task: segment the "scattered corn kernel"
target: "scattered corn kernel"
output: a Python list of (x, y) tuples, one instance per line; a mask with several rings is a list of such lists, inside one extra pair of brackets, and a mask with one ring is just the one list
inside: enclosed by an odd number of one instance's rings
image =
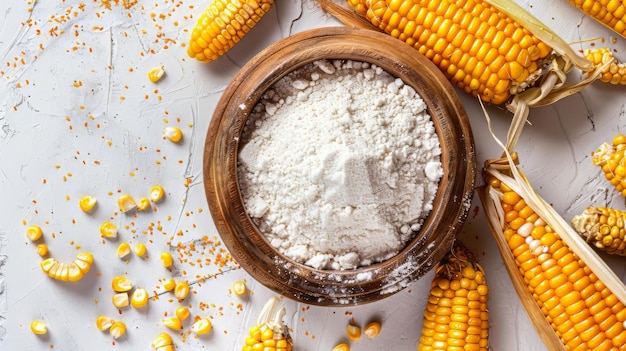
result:
[(146, 289), (142, 288), (138, 288), (134, 290), (134, 291), (131, 298), (131, 303), (132, 307), (137, 308), (141, 308), (146, 306), (148, 302), (148, 293)]
[(164, 193), (164, 188), (160, 185), (156, 185), (150, 188), (150, 200), (155, 203), (159, 201), (163, 198), (165, 191)]
[(182, 324), (181, 320), (177, 317), (169, 317), (162, 320), (162, 324), (167, 327), (173, 330), (177, 331), (182, 329)]
[(373, 321), (375, 322), (372, 322), (367, 325), (366, 326), (363, 331), (364, 334), (371, 339), (372, 339), (378, 336), (381, 330), (381, 325), (379, 322)]
[(115, 321), (111, 326), (109, 330), (111, 336), (116, 339), (120, 338), (121, 336), (125, 334), (126, 330), (126, 326), (123, 322), (119, 321)]
[(167, 333), (166, 332), (162, 332), (156, 336), (153, 340), (151, 344), (151, 347), (155, 349), (159, 350), (164, 347), (168, 346), (173, 345), (173, 340), (171, 336)]
[(344, 343), (341, 343), (337, 345), (331, 350), (334, 351), (350, 351), (350, 348), (348, 344)]
[(117, 276), (112, 279), (112, 289), (116, 292), (127, 292), (131, 290), (133, 286), (132, 282), (129, 278), (122, 276)]
[(181, 140), (183, 135), (181, 129), (176, 127), (169, 127), (169, 126), (164, 129), (163, 134), (163, 135), (171, 141), (176, 143), (180, 141)]
[(175, 280), (171, 278), (164, 282), (163, 286), (166, 291), (171, 291), (175, 289), (176, 284)]
[(201, 318), (192, 324), (191, 328), (194, 333), (198, 335), (206, 334), (212, 330), (212, 325), (211, 321), (207, 318)]
[(108, 330), (112, 325), (115, 321), (109, 317), (102, 315), (101, 315), (96, 318), (96, 325), (99, 330), (102, 331)]
[(118, 198), (118, 204), (120, 211), (124, 213), (133, 210), (137, 207), (137, 205), (135, 201), (130, 195), (126, 194), (124, 194)]
[(148, 198), (144, 197), (138, 200), (137, 206), (137, 210), (139, 211), (143, 211), (148, 209), (149, 207), (150, 209), (150, 201)]
[(42, 244), (38, 244), (36, 248), (37, 253), (41, 256), (45, 256), (48, 252), (48, 248), (46, 244), (40, 243)]
[(120, 293), (118, 293), (114, 295), (113, 294), (112, 301), (113, 305), (118, 308), (123, 308), (129, 306), (129, 302), (128, 293), (124, 292)]
[(142, 257), (145, 255), (147, 250), (145, 244), (141, 243), (138, 243), (135, 245), (134, 252), (137, 256)]
[(164, 267), (168, 268), (172, 266), (173, 264), (173, 258), (171, 253), (169, 252), (163, 252), (160, 254), (160, 258), (162, 262)]
[(30, 327), (32, 332), (38, 335), (42, 335), (47, 334), (48, 329), (45, 323), (39, 320), (35, 320), (31, 322)]
[(188, 283), (185, 281), (180, 281), (182, 282), (177, 282), (174, 289), (174, 294), (179, 300), (183, 300), (184, 299), (188, 296), (190, 289)]
[(349, 339), (354, 341), (360, 339), (361, 335), (361, 328), (358, 326), (351, 323), (349, 323), (346, 330), (347, 331), (347, 335)]
[(102, 223), (100, 227), (100, 231), (101, 237), (116, 238), (118, 234), (118, 229), (113, 223), (106, 221)]
[(179, 306), (175, 311), (175, 315), (182, 321), (186, 319), (190, 316), (190, 312), (188, 308), (185, 306)]
[(233, 292), (236, 296), (242, 296), (246, 294), (247, 290), (247, 288), (245, 282), (241, 281), (236, 281), (232, 284), (231, 288)]
[(40, 239), (43, 233), (41, 228), (38, 226), (35, 225), (28, 227), (26, 231), (26, 235), (31, 241), (35, 241)]
[(161, 66), (155, 67), (148, 71), (148, 77), (151, 82), (156, 83), (163, 77), (165, 73), (164, 67), (162, 64)]
[(96, 198), (92, 196), (88, 195), (83, 197), (79, 200), (79, 206), (81, 210), (85, 212), (89, 212), (93, 210), (94, 209), (97, 202)]
[(129, 244), (125, 242), (121, 242), (123, 243), (120, 243), (117, 249), (117, 257), (122, 259), (129, 255), (131, 252), (131, 248)]

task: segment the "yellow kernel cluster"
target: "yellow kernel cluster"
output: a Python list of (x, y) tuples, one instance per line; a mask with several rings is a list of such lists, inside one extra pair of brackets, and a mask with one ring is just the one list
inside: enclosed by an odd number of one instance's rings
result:
[(81, 279), (85, 274), (89, 272), (93, 263), (93, 254), (86, 252), (81, 252), (77, 254), (75, 261), (68, 263), (60, 262), (51, 257), (41, 262), (40, 265), (42, 271), (52, 278), (62, 281), (75, 282)]

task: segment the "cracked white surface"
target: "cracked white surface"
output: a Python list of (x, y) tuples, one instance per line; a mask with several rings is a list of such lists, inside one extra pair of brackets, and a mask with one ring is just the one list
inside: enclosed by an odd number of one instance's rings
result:
[[(110, 303), (110, 281), (114, 275), (127, 273), (136, 284), (152, 291), (160, 278), (172, 276), (161, 267), (157, 254), (178, 242), (187, 243), (217, 234), (207, 208), (202, 181), (202, 155), (205, 135), (214, 106), (232, 77), (249, 58), (272, 42), (305, 29), (338, 24), (309, 0), (280, 0), (265, 17), (227, 56), (207, 65), (188, 59), (182, 45), (205, 3), (199, 0), (142, 1), (128, 12), (116, 6), (110, 11), (98, 7), (95, 1), (36, 1), (4, 1), (0, 7), (0, 266), (0, 350), (50, 350), (117, 350), (145, 350), (157, 333), (166, 329), (159, 323), (165, 311), (171, 314), (178, 303), (169, 303), (166, 293), (142, 312), (127, 308), (121, 315)], [(625, 132), (624, 107), (626, 88), (595, 83), (585, 90), (551, 106), (534, 109), (517, 146), (523, 168), (536, 190), (567, 219), (593, 204), (625, 208), (623, 197), (616, 196), (590, 161), (590, 152), (617, 132)], [(431, 274), (384, 301), (356, 307), (322, 308), (287, 301), (288, 317), (297, 350), (328, 350), (345, 338), (344, 327), (351, 318), (362, 324), (373, 318), (382, 319), (383, 331), (377, 339), (353, 342), (353, 350), (414, 350), (421, 327), (421, 318)], [(213, 316), (214, 331), (200, 339), (175, 337), (180, 350), (237, 350), (266, 298), (272, 293), (239, 270), (232, 270), (193, 287), (192, 315)], [(493, 350), (545, 350), (520, 305), (484, 221), (476, 198), (461, 238), (480, 255), (490, 286), (490, 339)], [(525, 0), (519, 2), (568, 42), (600, 37), (626, 61), (626, 43), (561, 0)], [(53, 281), (40, 271), (34, 245), (25, 239), (24, 230), (33, 223), (42, 226), (53, 257), (66, 262), (76, 254), (75, 244), (96, 254), (96, 264), (85, 278), (75, 285)], [(138, 198), (154, 184), (162, 184), (168, 194), (156, 212), (140, 213), (135, 217), (115, 214), (118, 190)], [(145, 261), (133, 257), (127, 265), (113, 255), (118, 242), (103, 242), (98, 233), (99, 223), (108, 218), (120, 227), (121, 237), (129, 242), (146, 241), (150, 258)], [(475, 136), (479, 164), (501, 153), (490, 135), (476, 99), (461, 93)], [(93, 325), (99, 313), (127, 322), (128, 334), (116, 342)], [(227, 294), (232, 281), (246, 278), (254, 294), (243, 300)], [(184, 131), (183, 143), (173, 144), (162, 140), (161, 131), (167, 125), (179, 125)], [(511, 115), (490, 106), (494, 127), (503, 138)], [(98, 209), (89, 216), (78, 210), (77, 199), (88, 194), (98, 197)], [(201, 268), (180, 264), (173, 274), (209, 274), (218, 272), (214, 264)], [(44, 319), (51, 332), (43, 338), (33, 335), (28, 328), (32, 319)], [(156, 85), (148, 81), (146, 71), (163, 63), (167, 76)], [(626, 265), (619, 259), (606, 257), (619, 276), (625, 276)], [(163, 225), (153, 236), (143, 234), (153, 223)], [(216, 304), (201, 311), (198, 303)], [(574, 44), (582, 50), (589, 43)]]

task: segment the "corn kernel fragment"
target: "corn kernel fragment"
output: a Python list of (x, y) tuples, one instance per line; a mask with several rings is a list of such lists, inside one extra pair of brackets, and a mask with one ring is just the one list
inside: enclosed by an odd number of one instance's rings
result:
[(331, 350), (334, 351), (350, 351), (350, 348), (348, 344), (344, 343), (341, 343), (337, 345)]
[(167, 126), (163, 131), (163, 135), (168, 139), (173, 142), (177, 143), (178, 142), (182, 139), (183, 135), (181, 129), (176, 127), (171, 127)]
[(149, 298), (147, 290), (143, 288), (137, 288), (133, 293), (131, 299), (131, 303), (132, 307), (137, 308), (141, 308), (146, 306), (148, 302), (148, 298)]
[(130, 245), (126, 242), (123, 242), (119, 244), (119, 245), (116, 252), (118, 258), (122, 259), (129, 255), (131, 253), (131, 249)]
[(181, 320), (177, 317), (169, 317), (162, 320), (162, 324), (167, 327), (173, 330), (177, 331), (182, 329), (182, 324)]
[(171, 278), (164, 282), (163, 287), (166, 291), (171, 291), (175, 289), (176, 284), (175, 280)]
[(28, 227), (26, 231), (26, 235), (31, 241), (35, 241), (40, 239), (43, 233), (41, 228), (38, 226), (35, 225)]
[(150, 209), (150, 201), (148, 198), (144, 197), (142, 198), (140, 198), (137, 203), (137, 210), (139, 211), (143, 211), (148, 209), (149, 207)]
[(175, 315), (182, 321), (187, 319), (190, 315), (190, 313), (189, 309), (185, 306), (179, 306), (175, 311)]
[(111, 327), (114, 322), (114, 320), (107, 316), (101, 315), (96, 318), (96, 324), (97, 328), (101, 331), (105, 331), (109, 329)]
[(30, 327), (32, 332), (38, 335), (42, 335), (47, 334), (48, 330), (48, 329), (45, 323), (39, 320), (35, 320), (31, 322)]
[(118, 198), (118, 204), (120, 211), (124, 213), (136, 209), (137, 205), (134, 199), (128, 194), (124, 194)]
[(201, 318), (192, 324), (191, 328), (194, 333), (198, 335), (202, 335), (208, 333), (212, 330), (212, 325), (211, 321), (207, 318)]
[(354, 341), (360, 339), (361, 335), (361, 328), (358, 326), (351, 323), (349, 324), (348, 325), (346, 331), (347, 331), (347, 335), (349, 339)]
[(141, 243), (138, 243), (135, 245), (134, 252), (137, 256), (142, 257), (146, 254), (147, 249), (145, 244)]
[(173, 340), (171, 336), (167, 333), (166, 332), (162, 332), (156, 336), (153, 340), (151, 344), (151, 347), (158, 350), (161, 348), (171, 345), (173, 345)]
[(79, 206), (82, 211), (87, 213), (91, 211), (95, 208), (97, 201), (95, 197), (89, 195), (82, 197), (79, 201)]
[(182, 282), (177, 282), (174, 288), (174, 295), (180, 300), (184, 300), (188, 295), (190, 291), (189, 284), (185, 281), (180, 281)]
[(161, 66), (155, 67), (148, 71), (148, 77), (151, 82), (156, 83), (163, 77), (165, 73), (164, 67), (162, 64)]
[(171, 253), (166, 251), (167, 252), (163, 252), (160, 254), (160, 258), (162, 262), (164, 267), (168, 268), (172, 266), (173, 264), (173, 258)]
[(118, 234), (118, 228), (113, 223), (106, 221), (102, 223), (100, 227), (100, 231), (101, 237), (110, 238), (116, 238)]
[(45, 256), (48, 252), (48, 248), (46, 244), (42, 243), (40, 244), (38, 244), (36, 248), (37, 253), (41, 256)]
[(123, 293), (118, 293), (114, 295), (113, 294), (112, 301), (113, 305), (118, 308), (123, 308), (129, 306), (130, 302), (129, 301), (128, 293), (126, 292), (121, 292)]
[(155, 203), (159, 201), (163, 198), (164, 194), (164, 190), (162, 186), (160, 185), (156, 185), (151, 187), (150, 192), (150, 200)]
[(115, 321), (111, 326), (109, 329), (110, 335), (114, 337), (113, 338), (117, 339), (124, 335), (126, 331), (126, 326), (123, 322), (119, 321)]
[(117, 276), (113, 278), (112, 283), (112, 287), (113, 291), (118, 292), (127, 292), (131, 290), (133, 286), (132, 282), (129, 278), (122, 276)]
[(247, 292), (247, 287), (244, 281), (236, 281), (232, 284), (231, 288), (233, 292), (236, 296), (242, 296), (246, 294)]
[(381, 324), (378, 322), (374, 321), (366, 325), (366, 326), (363, 331), (364, 334), (371, 339), (372, 339), (378, 336), (381, 330)]

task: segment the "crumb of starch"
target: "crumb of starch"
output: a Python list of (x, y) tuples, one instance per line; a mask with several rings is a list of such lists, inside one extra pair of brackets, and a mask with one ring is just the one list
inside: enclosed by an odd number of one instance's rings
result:
[(289, 258), (317, 269), (351, 269), (385, 260), (397, 254), (417, 233), (430, 212), (443, 170), (440, 160), (441, 151), (438, 137), (424, 102), (414, 89), (376, 65), (350, 60), (320, 60), (293, 71), (274, 84), (254, 107), (242, 134), (242, 145), (239, 155), (238, 177), (246, 210), (272, 245)]

